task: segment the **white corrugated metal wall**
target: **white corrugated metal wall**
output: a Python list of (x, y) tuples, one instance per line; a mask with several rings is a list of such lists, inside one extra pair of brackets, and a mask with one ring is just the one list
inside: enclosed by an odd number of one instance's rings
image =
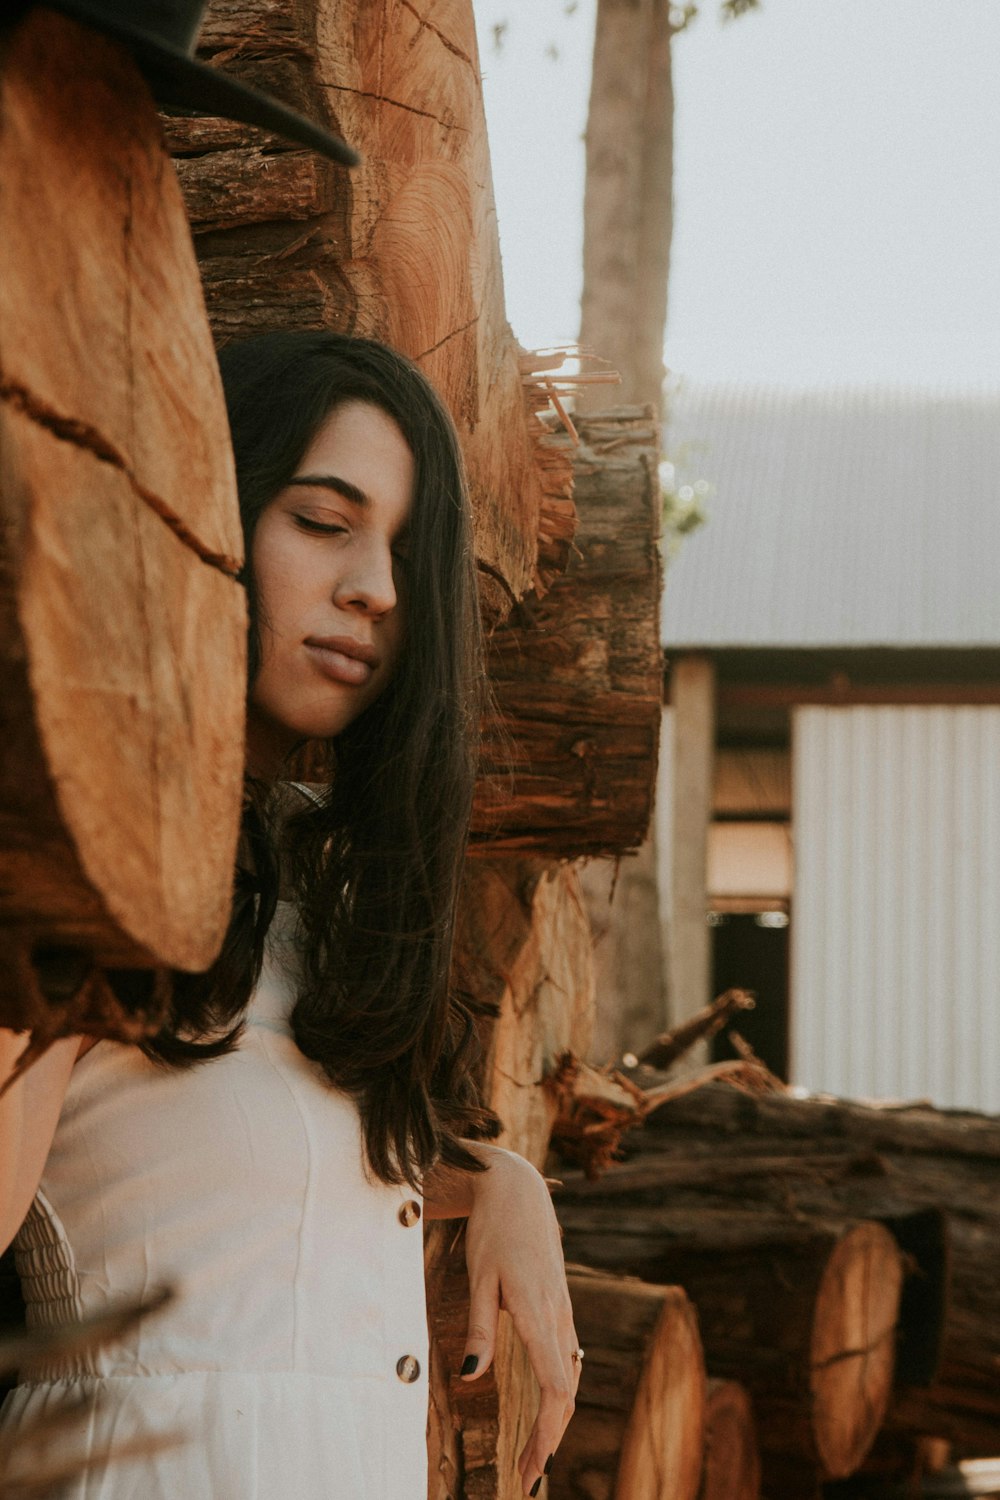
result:
[(792, 926), (791, 1082), (848, 1097), (926, 1098), (941, 1106), (1000, 1110), (1000, 707), (887, 707), (797, 708), (793, 720), (793, 813), (795, 872)]

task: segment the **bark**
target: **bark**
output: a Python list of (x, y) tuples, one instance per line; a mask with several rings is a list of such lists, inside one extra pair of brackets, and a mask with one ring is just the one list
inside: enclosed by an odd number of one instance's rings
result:
[(649, 411), (627, 408), (582, 419), (573, 464), (575, 500), (579, 518), (572, 560), (565, 574), (554, 581), (544, 599), (529, 598), (490, 641), (489, 668), (497, 702), (487, 726), (484, 748), (486, 786), (477, 806), (473, 830), (492, 850), (533, 851), (562, 857), (617, 852), (636, 846), (644, 836), (651, 813), (662, 687), (658, 627), (660, 565), (656, 540), (659, 528), (658, 439)]
[[(505, 1127), (498, 1143), (543, 1166), (556, 1103), (543, 1081), (557, 1055), (568, 1046), (588, 1044), (593, 1008), (593, 980), (587, 925), (574, 870), (533, 860), (470, 860), (461, 913), (454, 982), (488, 1014), (483, 1026), (485, 1092)], [(458, 1381), (468, 1322), (468, 1290), (464, 1264), (464, 1237), (454, 1224), (434, 1225), (428, 1236), (426, 1257), (432, 1338), (429, 1461), (429, 1500), (519, 1500), (521, 1490), (515, 1464), (537, 1410), (538, 1392), (523, 1349), (506, 1315), (501, 1318), (498, 1352), (491, 1371), (473, 1384)]]
[(749, 1097), (715, 1085), (664, 1105), (628, 1142), (633, 1158), (607, 1176), (607, 1199), (624, 1207), (633, 1194), (669, 1197), (669, 1201), (725, 1204), (730, 1214), (781, 1208), (797, 1217), (833, 1213), (878, 1218), (895, 1233), (915, 1272), (907, 1278), (902, 1314), (899, 1377), (886, 1425), (900, 1435), (949, 1438), (968, 1452), (992, 1453), (1000, 1426), (1000, 1289), (995, 1272), (1000, 1219), (996, 1185), (1000, 1177), (1000, 1121), (981, 1114), (937, 1111), (925, 1106), (879, 1107), (834, 1100), (795, 1100), (786, 1095)]
[(226, 417), (184, 208), (148, 92), (125, 53), (68, 20), (39, 9), (8, 35), (2, 60), (0, 311), (0, 714), (5, 751), (0, 768), (0, 918), (10, 931), (3, 956), (5, 1025), (39, 1022), (47, 1001), (16, 982), (35, 950), (77, 950), (81, 980), (91, 962), (205, 968), (217, 952), (227, 921), (240, 803), (246, 626), (243, 590), (235, 580), (242, 548)]
[(746, 1389), (736, 1381), (709, 1378), (707, 1388), (704, 1457), (698, 1500), (759, 1500), (761, 1479), (760, 1460), (753, 1409)]
[[(350, 172), (257, 131), (222, 122), (173, 120), (168, 128), (194, 229), (212, 324), (220, 340), (273, 328), (331, 328), (384, 339), (417, 360), (449, 405), (461, 435), (476, 512), (477, 551), (485, 567), (484, 589), (494, 619), (538, 581), (536, 561), (549, 475), (543, 473), (534, 449), (543, 432), (523, 388), (518, 348), (507, 326), (473, 16), (469, 0), (441, 0), (433, 7), (404, 0), (252, 0), (213, 0), (201, 36), (200, 55), (271, 91), (342, 134), (363, 155), (362, 165)], [(561, 475), (551, 493), (558, 502), (565, 480)]]
[(874, 1222), (815, 1220), (798, 1225), (783, 1214), (666, 1206), (602, 1204), (591, 1191), (574, 1203), (572, 1193), (557, 1193), (556, 1201), (568, 1257), (596, 1268), (639, 1275), (653, 1282), (682, 1285), (697, 1308), (706, 1361), (717, 1375), (743, 1380), (753, 1396), (763, 1452), (791, 1456), (826, 1476), (845, 1477), (859, 1466), (875, 1438), (891, 1395), (903, 1258), (889, 1230)]
[(575, 1414), (554, 1464), (549, 1483), (550, 1500), (586, 1495), (592, 1500), (695, 1500), (701, 1471), (705, 1413), (705, 1373), (695, 1311), (680, 1287), (653, 1287), (631, 1279), (596, 1275), (574, 1267), (569, 1277), (576, 1327), (585, 1352)]

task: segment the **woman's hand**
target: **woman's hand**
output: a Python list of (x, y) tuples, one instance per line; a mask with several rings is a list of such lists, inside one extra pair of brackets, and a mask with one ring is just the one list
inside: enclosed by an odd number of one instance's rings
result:
[[(487, 1371), (495, 1355), (499, 1310), (507, 1310), (526, 1349), (542, 1395), (533, 1429), (518, 1462), (524, 1495), (535, 1495), (573, 1413), (581, 1363), (573, 1358), (578, 1343), (566, 1281), (559, 1229), (545, 1180), (526, 1160), (508, 1151), (478, 1143), (469, 1146), (490, 1168), (481, 1174), (462, 1174), (469, 1198), (451, 1211), (467, 1212), (466, 1253), (470, 1285), (470, 1318), (461, 1378), (471, 1382)], [(444, 1216), (430, 1188), (431, 1212)]]

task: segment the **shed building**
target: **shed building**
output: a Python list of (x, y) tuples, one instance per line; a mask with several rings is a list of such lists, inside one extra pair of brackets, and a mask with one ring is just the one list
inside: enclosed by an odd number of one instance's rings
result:
[(663, 619), (669, 702), (658, 816), (674, 1016), (687, 1015), (717, 991), (736, 982), (759, 992), (747, 1037), (792, 1084), (851, 1097), (925, 1097), (937, 1104), (1000, 1111), (1000, 392), (854, 389), (801, 392), (730, 386), (687, 386), (674, 399), (666, 445), (682, 476), (709, 481), (708, 518), (668, 566)]

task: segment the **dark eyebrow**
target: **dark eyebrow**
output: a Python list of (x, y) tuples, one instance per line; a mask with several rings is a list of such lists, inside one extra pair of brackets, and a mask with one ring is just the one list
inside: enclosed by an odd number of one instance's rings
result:
[(316, 487), (329, 489), (363, 509), (369, 502), (366, 493), (353, 484), (334, 475), (301, 475), (293, 478), (288, 482), (289, 486)]

